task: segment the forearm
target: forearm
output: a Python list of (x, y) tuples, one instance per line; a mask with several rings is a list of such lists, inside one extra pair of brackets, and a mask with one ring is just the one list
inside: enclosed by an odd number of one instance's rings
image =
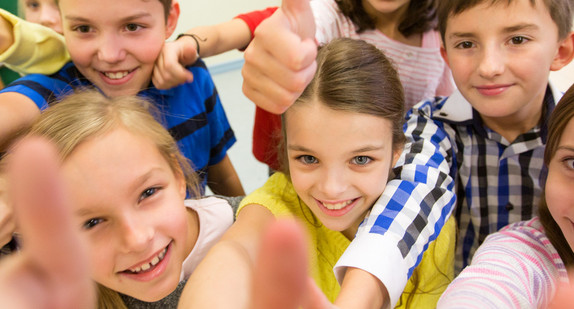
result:
[(259, 205), (246, 205), (239, 213), (236, 221), (202, 261), (190, 277), (181, 296), (178, 308), (249, 308), (253, 268), (264, 230), (270, 222), (274, 221), (274, 217), (270, 211)]
[(11, 23), (2, 16), (0, 16), (0, 54), (4, 53), (13, 43), (14, 40), (13, 35), (13, 28)]
[(228, 196), (244, 196), (245, 193), (239, 178), (227, 154), (218, 164), (208, 167), (208, 178), (207, 182), (213, 193)]
[(12, 92), (8, 92), (0, 94), (0, 152), (3, 152), (7, 150), (11, 143), (23, 130), (27, 129), (40, 114), (40, 110), (36, 106), (33, 101), (21, 94)]
[(349, 268), (346, 272), (341, 288), (340, 292), (334, 304), (339, 308), (344, 309), (372, 309), (389, 308), (390, 301), (387, 289), (376, 277), (369, 273), (357, 268)]
[[(9, 24), (10, 32), (8, 35), (12, 38), (9, 45), (5, 46), (0, 55), (0, 61), (13, 70), (23, 74), (39, 73), (40, 74), (51, 74), (57, 71), (66, 63), (70, 60), (69, 54), (67, 52), (63, 36), (50, 29), (39, 24), (28, 22), (17, 17), (3, 10), (0, 10), (1, 21)], [(4, 24), (2, 31), (8, 30)], [(2, 37), (3, 40), (6, 33)]]
[(406, 134), (408, 142), (395, 171), (397, 175), (387, 185), (382, 195), (373, 207), (369, 215), (360, 227), (356, 236), (335, 267), (340, 281), (345, 268), (352, 267), (363, 269), (378, 278), (387, 288), (392, 306), (396, 303), (413, 271), (422, 258), (428, 244), (437, 237), (453, 209), (456, 199), (454, 192), (454, 179), (450, 173), (453, 157), (453, 149), (447, 134), (423, 113), (409, 117)]
[(190, 44), (199, 44), (200, 56), (203, 57), (207, 57), (220, 54), (227, 51), (245, 48), (249, 43), (251, 39), (251, 33), (247, 25), (240, 19), (231, 19), (233, 20), (210, 26), (203, 26), (192, 28), (185, 33), (196, 35), (197, 43), (191, 38), (186, 38)]

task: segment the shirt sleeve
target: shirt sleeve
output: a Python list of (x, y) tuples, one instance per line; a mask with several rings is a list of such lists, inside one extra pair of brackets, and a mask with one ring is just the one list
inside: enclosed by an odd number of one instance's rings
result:
[(210, 150), (207, 165), (211, 166), (220, 162), (227, 154), (228, 149), (237, 141), (227, 117), (216, 88), (208, 69), (203, 61), (198, 61), (191, 67), (191, 71), (194, 76), (194, 82), (199, 88), (196, 93), (201, 93), (202, 98), (205, 109), (209, 131), (208, 137)]
[(365, 270), (378, 278), (388, 290), (392, 307), (397, 302), (414, 269), (419, 263), (430, 242), (435, 239), (450, 216), (456, 200), (454, 192), (454, 177), (450, 174), (453, 166), (453, 149), (449, 136), (440, 123), (432, 120), (432, 102), (424, 102), (406, 115), (407, 120), (404, 128), (407, 141), (402, 155), (394, 170), (395, 176), (387, 185), (383, 193), (359, 228), (356, 236), (335, 267), (335, 273), (340, 283), (348, 266)]
[(253, 38), (255, 30), (260, 23), (264, 20), (272, 15), (279, 7), (268, 7), (267, 9), (254, 11), (243, 14), (237, 15), (235, 18), (243, 20), (248, 26), (250, 30), (252, 39)]
[(0, 9), (0, 15), (12, 24), (13, 28), (14, 42), (5, 52), (0, 55), (0, 62), (4, 64), (11, 69), (22, 74), (30, 74), (34, 73), (45, 74), (51, 74), (56, 72), (65, 64), (70, 60), (63, 37), (51, 29), (34, 23), (28, 22), (17, 17), (4, 10)]
[(449, 286), (440, 299), (437, 308), (478, 308), (482, 309), (495, 308), (546, 308), (556, 290), (556, 280), (559, 276), (559, 271), (553, 261), (558, 254), (553, 250), (548, 250), (549, 242), (547, 238), (542, 239), (534, 234), (527, 231), (515, 230), (507, 230), (490, 235), (479, 248), (473, 258), (471, 265), (467, 266), (461, 273)]

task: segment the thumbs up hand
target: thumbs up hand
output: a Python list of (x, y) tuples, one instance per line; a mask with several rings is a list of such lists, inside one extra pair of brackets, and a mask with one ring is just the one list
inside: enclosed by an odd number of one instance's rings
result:
[(245, 62), (242, 73), (244, 79), (243, 86), (243, 91), (245, 95), (261, 108), (273, 113), (279, 114), (285, 111), (299, 96), (312, 79), (316, 69), (317, 44), (315, 42), (315, 24), (313, 14), (308, 0), (283, 0), (282, 5), (274, 14), (259, 25), (254, 34), (254, 38), (245, 52)]

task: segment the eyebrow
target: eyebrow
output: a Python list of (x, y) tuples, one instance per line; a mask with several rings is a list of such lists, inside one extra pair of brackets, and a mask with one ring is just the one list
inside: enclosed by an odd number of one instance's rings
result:
[[(523, 23), (503, 28), (503, 33), (511, 33), (519, 31), (528, 30), (539, 30), (539, 27), (535, 24)], [(471, 38), (477, 36), (472, 32), (454, 32), (448, 36), (449, 39), (458, 38)]]
[[(155, 174), (161, 173), (162, 169), (158, 167), (153, 167), (147, 172), (137, 177), (131, 184), (128, 188), (129, 192), (133, 192)], [(92, 210), (98, 206), (90, 203), (88, 207), (81, 208), (74, 212), (75, 215), (83, 217), (83, 216), (87, 216), (98, 211)]]
[(556, 151), (562, 150), (574, 152), (574, 146), (565, 146), (561, 145), (557, 147)]
[[(360, 153), (380, 150), (385, 148), (385, 146), (383, 145), (368, 145), (361, 148), (351, 151), (351, 153)], [(289, 150), (305, 152), (313, 153), (313, 151), (303, 146), (297, 145), (288, 145)]]
[[(126, 17), (121, 20), (122, 22), (126, 22), (142, 18), (151, 16), (152, 15), (146, 12), (142, 12), (144, 13), (141, 13), (129, 16)], [(86, 23), (90, 21), (88, 18), (86, 18), (79, 16), (70, 15), (66, 15), (64, 19), (77, 22), (82, 22)]]

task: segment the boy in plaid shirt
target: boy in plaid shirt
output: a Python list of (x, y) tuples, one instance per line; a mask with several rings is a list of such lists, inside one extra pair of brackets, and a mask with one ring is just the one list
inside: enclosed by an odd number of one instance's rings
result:
[[(458, 91), (447, 98), (437, 98), (421, 103), (408, 113), (405, 134), (409, 140), (395, 170), (395, 178), (391, 180), (369, 216), (362, 224), (355, 238), (335, 267), (335, 272), (347, 287), (355, 285), (365, 290), (368, 282), (375, 282), (393, 306), (430, 241), (434, 240), (453, 210), (459, 220), (460, 236), (457, 246), (456, 271), (467, 265), (475, 249), (487, 235), (507, 224), (533, 217), (541, 190), (541, 180), (544, 176), (542, 157), (546, 133), (546, 120), (561, 94), (548, 83), (549, 72), (566, 66), (573, 58), (572, 8), (569, 0), (527, 0), (493, 1), (439, 0), (439, 29), (443, 38), (442, 54), (452, 70)], [(273, 112), (281, 112), (302, 90), (314, 72), (313, 30), (312, 19), (305, 17), (308, 12), (306, 1), (284, 1), (282, 8), (258, 27), (255, 38), (246, 51), (243, 71), (245, 92), (256, 104)], [(274, 82), (257, 83), (263, 79)], [(346, 292), (344, 287), (339, 298)]]

